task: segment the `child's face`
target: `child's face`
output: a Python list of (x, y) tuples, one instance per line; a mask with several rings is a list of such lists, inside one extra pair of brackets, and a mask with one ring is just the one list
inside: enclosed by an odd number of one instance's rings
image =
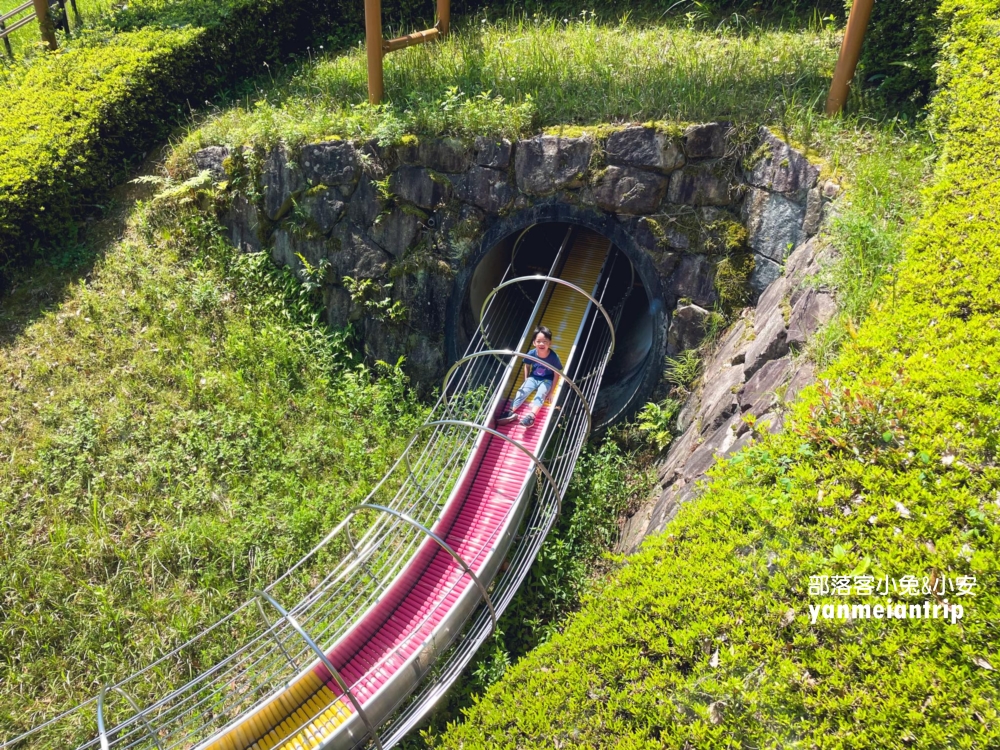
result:
[(543, 357), (547, 355), (550, 347), (550, 340), (540, 333), (535, 336), (534, 345), (536, 349)]

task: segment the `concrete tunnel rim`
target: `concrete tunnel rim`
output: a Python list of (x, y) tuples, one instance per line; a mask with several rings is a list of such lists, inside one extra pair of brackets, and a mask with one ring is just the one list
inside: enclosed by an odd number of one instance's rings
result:
[(651, 258), (614, 214), (554, 201), (531, 206), (499, 218), (488, 225), (478, 241), (477, 247), (454, 277), (445, 315), (445, 361), (448, 368), (459, 358), (457, 332), (462, 315), (462, 308), (478, 266), (490, 251), (503, 240), (526, 230), (535, 224), (552, 223), (564, 223), (589, 229), (603, 236), (628, 257), (645, 290), (653, 324), (650, 347), (640, 367), (643, 371), (632, 394), (611, 415), (609, 419), (595, 425), (594, 432), (598, 434), (611, 423), (637, 411), (640, 399), (651, 394), (662, 373), (653, 365), (665, 356), (669, 316), (664, 299), (664, 286)]

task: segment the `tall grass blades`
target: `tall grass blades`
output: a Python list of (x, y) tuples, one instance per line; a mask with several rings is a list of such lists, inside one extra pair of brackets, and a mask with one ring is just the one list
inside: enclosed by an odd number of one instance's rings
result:
[(280, 137), (291, 143), (333, 135), (364, 138), (380, 128), (392, 139), (391, 123), (398, 122), (397, 131), (516, 134), (532, 127), (624, 121), (729, 119), (748, 122), (770, 121), (794, 91), (801, 101), (813, 101), (824, 95), (839, 43), (835, 34), (822, 29), (800, 33), (758, 30), (744, 34), (723, 29), (713, 35), (671, 26), (638, 27), (626, 21), (616, 25), (601, 25), (587, 20), (526, 19), (469, 24), (439, 44), (415, 47), (388, 55), (385, 61), (386, 106), (374, 112), (367, 103), (365, 56), (361, 48), (301, 68), (240, 107), (223, 112), (190, 135), (187, 150), (213, 143), (272, 142)]

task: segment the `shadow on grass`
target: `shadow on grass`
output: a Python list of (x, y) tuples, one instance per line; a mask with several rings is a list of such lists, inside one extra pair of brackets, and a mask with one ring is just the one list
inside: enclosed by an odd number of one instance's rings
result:
[(12, 268), (6, 277), (0, 278), (0, 349), (10, 346), (25, 329), (48, 312), (54, 310), (66, 299), (68, 291), (75, 284), (86, 281), (105, 252), (122, 238), (129, 216), (137, 202), (152, 197), (156, 186), (131, 182), (138, 176), (159, 173), (165, 150), (162, 146), (148, 156), (130, 175), (129, 180), (111, 190), (104, 198), (103, 217), (81, 223), (79, 237), (70, 239), (30, 265)]

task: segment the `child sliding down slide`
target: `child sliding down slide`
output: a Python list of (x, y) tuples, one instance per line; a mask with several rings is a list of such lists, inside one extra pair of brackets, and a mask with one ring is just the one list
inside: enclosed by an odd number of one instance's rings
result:
[[(511, 406), (503, 412), (497, 421), (498, 425), (509, 424), (517, 419), (517, 411), (533, 391), (535, 392), (530, 411), (519, 422), (526, 427), (531, 426), (548, 393), (552, 391), (558, 378), (554, 370), (534, 361), (526, 361), (524, 365), (524, 381), (517, 393)], [(552, 333), (547, 327), (539, 326), (534, 333), (534, 348), (527, 353), (544, 361), (556, 369), (561, 370), (562, 366), (560, 359), (551, 349)]]

